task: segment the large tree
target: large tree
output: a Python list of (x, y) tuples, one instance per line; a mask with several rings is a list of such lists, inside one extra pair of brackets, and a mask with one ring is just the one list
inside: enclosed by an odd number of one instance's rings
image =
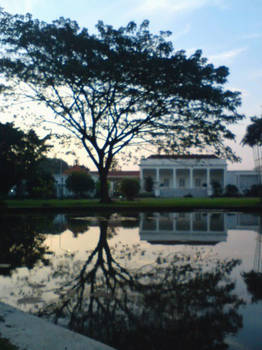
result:
[(10, 190), (14, 185), (18, 185), (22, 180), (33, 176), (39, 161), (44, 158), (45, 154), (50, 147), (46, 142), (49, 137), (39, 138), (33, 130), (31, 130), (27, 133), (17, 128), (12, 123), (0, 124), (0, 195), (7, 195)]
[(89, 34), (87, 28), (79, 28), (77, 23), (68, 19), (61, 18), (49, 24), (33, 19), (29, 14), (25, 16), (11, 15), (2, 11), (0, 18), (0, 41), (3, 48), (0, 61), (1, 71), (7, 79), (18, 86), (23, 84), (23, 93), (33, 101), (45, 104), (52, 112), (52, 121), (78, 138), (99, 172), (101, 187), (101, 201), (109, 201), (107, 182), (107, 176), (114, 157), (127, 146), (146, 143), (157, 146), (160, 152), (184, 152), (191, 147), (202, 149), (209, 147), (219, 156), (235, 159), (231, 149), (224, 144), (225, 139), (234, 139), (234, 136), (227, 126), (243, 118), (236, 109), (240, 104), (240, 94), (223, 88), (230, 71), (224, 66), (216, 68), (203, 57), (200, 49), (188, 58), (184, 51), (175, 51), (171, 42), (167, 38), (171, 32), (150, 33), (148, 21), (144, 21), (139, 27), (132, 21), (127, 26), (116, 29), (101, 22), (97, 23), (97, 34)]

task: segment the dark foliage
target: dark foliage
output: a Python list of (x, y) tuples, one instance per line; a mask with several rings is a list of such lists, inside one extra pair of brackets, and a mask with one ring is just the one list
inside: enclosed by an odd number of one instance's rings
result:
[(220, 197), (222, 194), (222, 187), (220, 183), (215, 181), (213, 181), (212, 184), (212, 197)]
[(29, 130), (28, 134), (17, 128), (12, 123), (0, 124), (0, 195), (7, 195), (11, 188), (15, 185), (19, 185), (23, 179), (26, 180), (35, 171), (40, 160), (44, 159), (44, 155), (51, 146), (46, 144), (46, 142), (50, 137), (39, 138), (33, 130)]
[(252, 185), (250, 189), (245, 192), (245, 195), (249, 197), (262, 197), (262, 185)]
[(260, 300), (262, 300), (262, 274), (261, 272), (249, 271), (251, 272), (243, 273), (242, 276), (247, 286), (248, 290), (252, 296), (252, 300), (253, 302), (257, 302)]
[(69, 190), (75, 193), (78, 198), (86, 196), (88, 196), (88, 192), (94, 190), (95, 186), (95, 184), (91, 176), (83, 172), (79, 171), (73, 171), (68, 177), (66, 181), (66, 185)]
[(69, 168), (68, 164), (64, 160), (56, 158), (45, 158), (39, 162), (39, 169), (46, 172), (50, 174), (58, 174), (62, 173)]
[(26, 190), (28, 197), (32, 198), (36, 198), (47, 199), (53, 198), (56, 196), (55, 187), (55, 181), (53, 176), (49, 172), (41, 171), (38, 167), (35, 171), (27, 180), (26, 186)]
[(140, 186), (139, 183), (140, 182), (136, 179), (131, 178), (127, 178), (122, 180), (120, 186), (120, 190), (121, 194), (129, 200), (132, 200), (138, 195)]
[(224, 196), (227, 197), (239, 197), (240, 195), (238, 187), (234, 185), (230, 184), (228, 184), (225, 189), (225, 191)]
[(262, 117), (258, 118), (256, 117), (252, 117), (254, 118), (251, 118), (252, 123), (247, 127), (246, 133), (242, 141), (242, 143), (248, 145), (252, 147), (258, 145), (256, 146), (261, 146), (262, 144)]

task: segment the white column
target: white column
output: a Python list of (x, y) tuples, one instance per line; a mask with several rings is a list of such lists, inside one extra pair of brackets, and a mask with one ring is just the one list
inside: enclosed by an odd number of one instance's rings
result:
[(144, 190), (144, 182), (143, 175), (144, 173), (142, 168), (140, 171), (140, 191), (143, 192)]
[(155, 218), (156, 222), (156, 232), (159, 232), (160, 216), (160, 215), (158, 212)]
[(189, 217), (190, 229), (191, 234), (193, 231), (193, 216), (194, 214), (193, 213), (189, 213)]
[(207, 192), (208, 196), (212, 194), (212, 190), (210, 184), (210, 168), (207, 168)]
[(159, 172), (160, 174), (160, 170), (158, 167), (156, 170), (156, 181), (159, 186), (160, 177), (160, 175)]
[(210, 231), (210, 213), (207, 213), (207, 229), (209, 233)]
[(189, 188), (192, 189), (193, 187), (193, 169), (191, 168), (188, 170), (190, 171), (189, 178)]
[(174, 188), (178, 187), (176, 185), (176, 169), (173, 168), (173, 188)]
[(159, 168), (156, 168), (156, 179), (155, 194), (158, 198), (160, 194), (160, 178), (159, 174), (160, 170)]
[(223, 169), (223, 191), (225, 189), (226, 185), (226, 169)]

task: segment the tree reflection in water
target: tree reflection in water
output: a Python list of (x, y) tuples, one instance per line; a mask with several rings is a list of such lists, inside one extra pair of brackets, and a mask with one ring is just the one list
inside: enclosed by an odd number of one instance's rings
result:
[(0, 248), (0, 266), (10, 266), (8, 267), (0, 268), (0, 275), (10, 275), (15, 268), (20, 267), (26, 267), (31, 270), (39, 260), (46, 266), (50, 261), (44, 256), (47, 252), (47, 247), (43, 245), (45, 238), (43, 234), (39, 233), (39, 221), (36, 226), (34, 222), (28, 217), (20, 215), (22, 216), (7, 216), (1, 217), (1, 222), (0, 239), (1, 243)]
[(73, 261), (73, 255), (68, 257), (71, 262), (60, 265), (59, 269), (54, 269), (49, 279), (56, 279), (59, 286), (56, 291), (59, 296), (58, 300), (45, 306), (41, 311), (40, 315), (54, 318), (55, 322), (67, 321), (70, 328), (113, 346), (118, 349), (151, 349), (213, 349), (226, 349), (225, 337), (230, 334), (235, 334), (242, 325), (242, 319), (237, 309), (243, 303), (234, 292), (235, 285), (230, 278), (231, 271), (240, 262), (236, 260), (217, 260), (213, 258), (207, 258), (198, 252), (194, 257), (174, 254), (165, 257), (162, 255), (157, 257), (155, 263), (135, 269), (122, 264), (117, 261), (131, 260), (135, 255), (144, 254), (143, 250), (137, 246), (135, 251), (123, 245), (118, 257), (116, 250), (109, 247), (107, 236), (110, 231), (108, 221), (101, 219), (99, 240), (95, 249), (89, 255), (85, 262)]

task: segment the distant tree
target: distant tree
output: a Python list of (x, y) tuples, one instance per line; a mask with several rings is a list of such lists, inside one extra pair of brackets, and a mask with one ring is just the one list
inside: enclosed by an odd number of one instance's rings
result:
[(29, 178), (27, 179), (26, 188), (27, 193), (30, 198), (44, 198), (46, 199), (55, 197), (55, 182), (54, 178), (51, 173), (43, 171), (43, 170), (36, 169), (35, 173)]
[(66, 161), (56, 158), (46, 158), (40, 161), (39, 165), (40, 170), (42, 170), (50, 174), (57, 174), (61, 172), (62, 173), (69, 168), (69, 166)]
[(154, 182), (151, 176), (149, 176), (145, 178), (145, 191), (147, 192), (151, 192), (153, 191), (154, 183)]
[[(191, 147), (202, 149), (206, 147), (213, 149), (216, 155), (236, 159), (230, 147), (226, 146), (224, 141), (234, 139), (234, 135), (227, 126), (235, 123), (244, 117), (236, 111), (241, 103), (239, 92), (224, 89), (230, 71), (224, 66), (216, 68), (203, 57), (199, 49), (188, 58), (183, 50), (174, 51), (172, 43), (166, 39), (172, 33), (161, 31), (159, 35), (151, 33), (149, 29), (149, 21), (145, 20), (139, 27), (132, 21), (127, 26), (116, 29), (100, 21), (97, 25), (98, 34), (89, 34), (86, 28), (81, 29), (75, 21), (61, 18), (49, 24), (35, 19), (30, 15), (12, 15), (2, 11), (0, 15), (1, 46), (0, 71), (17, 89), (23, 83), (22, 93), (37, 103), (45, 104), (52, 112), (52, 123), (60, 126), (66, 136), (73, 135), (80, 141), (99, 172), (101, 187), (101, 202), (110, 202), (107, 183), (108, 172), (116, 155), (128, 146), (149, 144), (158, 148), (160, 152), (184, 153)], [(43, 117), (46, 122), (48, 117)]]
[(262, 117), (258, 118), (259, 117), (254, 117), (252, 118), (251, 119), (252, 123), (247, 127), (246, 133), (242, 141), (243, 144), (251, 146), (251, 147), (256, 146), (261, 146), (262, 144)]
[(138, 195), (140, 186), (139, 187), (139, 182), (137, 179), (131, 178), (126, 178), (121, 181), (120, 188), (121, 193), (129, 200), (132, 200)]
[(11, 188), (15, 185), (19, 185), (23, 179), (26, 179), (33, 174), (40, 160), (44, 158), (45, 153), (49, 150), (50, 146), (46, 142), (49, 138), (48, 136), (40, 139), (32, 129), (27, 133), (17, 128), (12, 123), (0, 124), (0, 195), (7, 195)]
[(68, 177), (66, 181), (66, 185), (69, 190), (75, 193), (78, 197), (82, 197), (84, 196), (95, 188), (95, 184), (91, 176), (83, 172), (79, 171), (73, 171)]

